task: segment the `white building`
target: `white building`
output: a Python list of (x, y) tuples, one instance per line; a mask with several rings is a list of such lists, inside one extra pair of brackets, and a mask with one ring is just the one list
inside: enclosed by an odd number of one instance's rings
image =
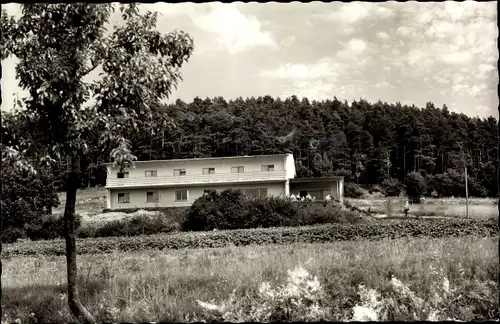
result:
[(296, 178), (295, 163), (292, 154), (208, 158), (136, 161), (134, 168), (125, 168), (121, 174), (118, 167), (113, 167), (112, 163), (105, 164), (107, 168), (107, 178), (106, 182), (107, 196), (107, 208), (112, 210), (134, 208), (163, 207), (180, 207), (189, 206), (207, 190), (216, 190), (221, 191), (228, 188), (241, 190), (246, 196), (285, 196), (293, 193), (302, 196), (309, 194), (320, 201), (329, 194), (342, 200), (343, 186), (343, 177), (315, 178)]

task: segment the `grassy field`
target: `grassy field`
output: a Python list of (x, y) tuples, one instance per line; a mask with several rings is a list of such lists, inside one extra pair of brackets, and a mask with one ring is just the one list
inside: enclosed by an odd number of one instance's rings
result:
[[(95, 187), (97, 188), (81, 189), (77, 191), (76, 212), (85, 217), (83, 218), (94, 216), (92, 215), (100, 214), (105, 207), (106, 209), (106, 190), (102, 187)], [(53, 213), (63, 213), (66, 199), (65, 193), (57, 193), (61, 203), (58, 207), (53, 210)]]
[[(403, 239), (372, 242), (363, 241), (320, 244), (300, 244), (280, 246), (254, 246), (211, 249), (186, 249), (174, 251), (149, 250), (138, 253), (118, 253), (102, 255), (82, 255), (78, 257), (81, 296), (84, 303), (100, 322), (112, 320), (122, 322), (165, 321), (194, 321), (204, 319), (254, 320), (261, 321), (268, 319), (298, 320), (310, 318), (295, 309), (283, 315), (274, 307), (281, 303), (294, 307), (286, 298), (305, 290), (303, 300), (308, 299), (317, 304), (314, 315), (329, 320), (347, 320), (363, 310), (375, 309), (379, 319), (398, 320), (428, 319), (430, 306), (423, 305), (421, 301), (437, 301), (433, 308), (440, 309), (445, 318), (465, 320), (498, 318), (498, 255), (498, 238), (469, 237), (438, 239)], [(65, 257), (16, 257), (15, 258), (3, 261), (2, 302), (4, 316), (2, 323), (18, 318), (25, 322), (41, 322), (66, 323), (72, 320), (68, 312), (65, 294)], [(197, 300), (219, 304), (231, 297), (232, 290), (236, 288), (229, 309), (236, 315), (223, 318), (199, 306)], [(269, 282), (272, 287), (287, 283), (287, 271), (300, 265), (312, 275), (318, 277), (319, 283), (312, 278), (307, 279), (304, 273), (297, 269), (286, 287), (274, 295), (258, 290), (263, 282)], [(366, 291), (359, 296), (361, 283), (381, 294), (381, 305), (366, 299), (371, 293)], [(244, 315), (252, 304), (255, 315), (257, 308), (267, 309), (269, 314), (259, 318), (249, 318)], [(441, 294), (442, 300), (433, 295), (432, 288), (443, 287), (443, 280), (450, 284)], [(397, 280), (389, 281), (392, 274), (406, 286), (402, 291)]]
[[(416, 216), (434, 216), (466, 218), (466, 207), (464, 198), (427, 198), (422, 204), (411, 204), (409, 214)], [(369, 208), (374, 213), (398, 215), (402, 215), (405, 202), (407, 198), (392, 197), (390, 198), (356, 199), (346, 199), (352, 204), (365, 210)], [(469, 201), (469, 217), (479, 219), (498, 218), (498, 200), (490, 198), (471, 198)]]
[[(491, 237), (470, 236), (434, 238), (430, 237), (351, 241), (324, 243), (234, 246), (210, 248), (163, 250), (149, 248), (138, 251), (114, 252), (103, 254), (83, 254), (78, 256), (80, 293), (83, 302), (99, 322), (192, 321), (311, 321), (324, 320), (339, 321), (368, 319), (397, 321), (430, 320), (464, 320), (499, 319), (498, 282), (500, 272), (498, 242), (498, 235)], [(67, 307), (65, 280), (66, 270), (64, 256), (35, 255), (10, 257), (3, 261), (2, 294), (3, 324), (17, 319), (29, 323), (41, 322), (66, 323), (73, 320)], [(423, 205), (412, 205), (410, 213), (416, 215), (465, 217), (464, 199), (427, 199)], [(78, 191), (77, 211), (88, 221), (95, 219), (105, 206), (105, 189), (92, 189)], [(382, 214), (400, 215), (405, 200), (378, 198), (374, 199), (348, 199), (352, 204)], [(496, 201), (492, 199), (471, 199), (469, 209), (471, 218), (485, 218), (498, 217)], [(54, 244), (48, 241), (39, 243), (26, 242), (21, 244)], [(63, 204), (55, 212), (63, 211)]]

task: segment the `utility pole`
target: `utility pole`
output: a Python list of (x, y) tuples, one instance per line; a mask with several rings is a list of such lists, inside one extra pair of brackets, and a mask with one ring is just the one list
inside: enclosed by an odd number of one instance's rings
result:
[(468, 189), (467, 172), (467, 168), (466, 155), (463, 149), (462, 145), (460, 145), (461, 157), (462, 162), (464, 166), (465, 185), (466, 203), (466, 216), (467, 220), (469, 219), (468, 210)]
[(467, 167), (465, 164), (465, 185), (466, 201), (466, 216), (467, 220), (469, 220), (468, 209), (468, 190), (467, 173)]

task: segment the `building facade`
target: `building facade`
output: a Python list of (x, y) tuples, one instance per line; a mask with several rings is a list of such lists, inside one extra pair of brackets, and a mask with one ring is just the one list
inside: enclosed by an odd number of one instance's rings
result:
[(292, 154), (248, 156), (209, 158), (137, 161), (133, 168), (127, 168), (120, 172), (118, 167), (114, 167), (112, 163), (106, 164), (107, 170), (106, 188), (107, 192), (107, 208), (114, 210), (134, 208), (161, 207), (182, 207), (189, 206), (206, 191), (232, 189), (240, 190), (247, 196), (285, 196), (295, 194), (315, 196), (317, 200), (321, 200), (329, 194), (342, 199), (343, 187), (343, 181), (342, 177), (334, 178), (328, 178), (296, 179), (295, 163)]

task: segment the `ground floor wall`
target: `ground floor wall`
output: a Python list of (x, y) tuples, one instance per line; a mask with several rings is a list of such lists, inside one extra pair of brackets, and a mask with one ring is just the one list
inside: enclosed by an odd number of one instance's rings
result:
[[(107, 207), (111, 209), (148, 208), (146, 207), (183, 207), (190, 206), (197, 199), (202, 196), (205, 190), (214, 190), (221, 191), (227, 189), (241, 189), (245, 190), (258, 189), (266, 189), (268, 196), (284, 196), (286, 191), (285, 182), (278, 183), (267, 183), (236, 185), (212, 185), (175, 187), (132, 189), (108, 189), (108, 200)], [(155, 192), (158, 198), (156, 202), (147, 202), (147, 192)], [(119, 202), (118, 194), (121, 194), (121, 201)], [(124, 199), (129, 202), (123, 202)], [(181, 193), (178, 191), (184, 191)], [(176, 198), (181, 198), (180, 200)]]
[(320, 182), (308, 182), (290, 183), (290, 194), (304, 196), (309, 194), (317, 200), (323, 200), (328, 194), (338, 199), (343, 200), (343, 185), (342, 181), (322, 181)]

